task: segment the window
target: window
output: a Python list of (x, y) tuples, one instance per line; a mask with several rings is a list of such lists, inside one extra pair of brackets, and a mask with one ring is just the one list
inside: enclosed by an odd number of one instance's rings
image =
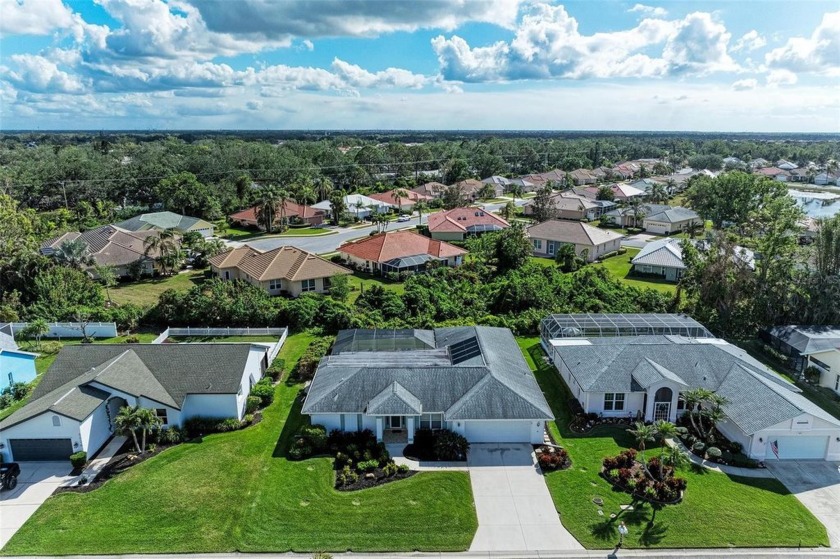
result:
[(281, 280), (279, 279), (271, 279), (273, 280), (269, 280), (269, 289), (272, 290), (278, 290), (282, 289)]
[(325, 277), (322, 281), (323, 285), (323, 289), (326, 291), (329, 291), (331, 287), (331, 280), (329, 277)]
[(225, 271), (224, 274), (226, 280), (229, 280), (230, 278), (230, 271)]
[(53, 416), (52, 417), (52, 422), (53, 426), (58, 427), (62, 426), (61, 425), (61, 420), (60, 416), (56, 415), (55, 415)]
[(625, 394), (621, 393), (605, 393), (604, 402), (604, 411), (619, 411), (624, 410), (624, 402)]
[(686, 408), (686, 402), (683, 394), (681, 393), (678, 395), (677, 410), (685, 410)]
[(443, 428), (443, 413), (433, 413), (431, 414), (422, 414), (420, 418), (419, 428), (424, 429), (428, 429), (437, 430)]
[(315, 279), (309, 279), (307, 280), (303, 280), (302, 283), (302, 292), (306, 292), (315, 291), (316, 287), (315, 286)]
[(540, 250), (542, 249), (542, 240), (540, 239), (534, 239), (533, 242), (534, 248)]
[(158, 418), (161, 422), (161, 424), (166, 425), (168, 424), (167, 409), (163, 408), (157, 408), (159, 409), (155, 409), (155, 413)]

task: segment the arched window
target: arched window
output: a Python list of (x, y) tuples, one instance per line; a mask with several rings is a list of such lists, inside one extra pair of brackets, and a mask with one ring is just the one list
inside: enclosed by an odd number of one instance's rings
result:
[(655, 402), (671, 402), (673, 398), (673, 393), (671, 389), (667, 387), (662, 387), (656, 391), (654, 399)]

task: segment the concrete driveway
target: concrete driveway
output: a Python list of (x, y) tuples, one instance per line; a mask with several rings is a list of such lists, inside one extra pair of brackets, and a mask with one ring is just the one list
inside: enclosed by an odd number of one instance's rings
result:
[(45, 500), (60, 486), (74, 477), (69, 475), (71, 467), (68, 461), (59, 462), (19, 462), (21, 470), (17, 487), (11, 491), (6, 490), (0, 491), (0, 548), (2, 548), (17, 531), (34, 513)]
[(542, 475), (535, 464), (532, 446), (523, 444), (471, 444), (468, 465), (479, 525), (470, 549), (471, 552), (493, 552), (581, 550), (583, 548), (562, 525)]
[(840, 548), (840, 462), (818, 461), (793, 461), (789, 460), (781, 461), (767, 460), (767, 467), (822, 523), (827, 529), (830, 542), (832, 548)]

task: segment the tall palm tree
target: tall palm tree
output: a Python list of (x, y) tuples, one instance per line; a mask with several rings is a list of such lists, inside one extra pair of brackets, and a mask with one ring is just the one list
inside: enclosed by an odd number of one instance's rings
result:
[(332, 182), (329, 178), (325, 177), (317, 177), (314, 182), (317, 193), (320, 200), (327, 200), (334, 187)]
[(642, 200), (637, 196), (635, 196), (629, 199), (629, 204), (634, 220), (634, 228), (640, 228), (640, 221), (643, 220), (646, 215)]
[(428, 211), (429, 205), (423, 200), (419, 200), (414, 206), (414, 210), (416, 210), (419, 216), (419, 223), (422, 224), (423, 211)]
[(63, 242), (55, 251), (53, 256), (56, 262), (62, 265), (68, 266), (77, 270), (81, 270), (95, 262), (87, 244), (80, 238)]
[(126, 406), (121, 408), (114, 419), (114, 423), (117, 433), (123, 435), (131, 434), (137, 452), (140, 453), (141, 449), (137, 436), (137, 431), (141, 428), (143, 420), (138, 413), (140, 409), (139, 406), (131, 407)]
[(316, 200), (317, 194), (310, 184), (307, 182), (298, 186), (295, 190), (295, 198), (298, 203), (302, 205), (306, 205), (312, 203)]
[(393, 196), (395, 200), (397, 207), (397, 213), (400, 213), (402, 210), (402, 205), (401, 203), (403, 199), (409, 198), (409, 194), (404, 188), (399, 188), (394, 190)]
[(281, 234), (287, 227), (287, 211), (286, 206), (290, 199), (290, 195), (288, 191), (284, 189), (280, 189), (277, 193), (277, 198), (280, 221), (280, 228)]
[(509, 193), (510, 193), (513, 199), (514, 205), (517, 197), (522, 198), (523, 193), (523, 189), (522, 185), (514, 183), (514, 184), (510, 185), (509, 189)]
[(683, 392), (683, 397), (686, 403), (686, 408), (690, 421), (695, 432), (702, 435), (702, 425), (698, 426), (697, 419), (700, 415), (696, 409), (709, 399), (714, 394), (710, 390), (702, 388), (697, 388)]
[(656, 202), (663, 202), (667, 200), (668, 196), (665, 186), (662, 184), (657, 182), (651, 187), (650, 196), (651, 201)]
[(160, 427), (162, 423), (161, 420), (152, 409), (146, 408), (141, 408), (136, 411), (136, 415), (138, 419), (138, 428), (142, 431), (141, 448), (141, 453), (145, 453), (147, 433)]
[(659, 420), (654, 423), (654, 428), (658, 437), (661, 441), (662, 449), (660, 457), (664, 454), (664, 450), (667, 446), (666, 439), (672, 438), (677, 435), (677, 426), (669, 421)]
[(277, 188), (273, 185), (267, 185), (259, 189), (256, 210), (256, 216), (258, 221), (266, 230), (269, 234), (272, 233), (278, 209), (279, 199), (279, 193)]
[(355, 208), (355, 213), (358, 220), (358, 218), (359, 212), (363, 210), (366, 206), (364, 202), (360, 199), (353, 203), (353, 207)]
[(164, 274), (168, 274), (169, 270), (174, 268), (180, 253), (176, 233), (172, 230), (164, 230), (155, 235), (151, 235), (144, 240), (144, 255), (148, 257), (151, 255), (159, 261), (163, 270)]

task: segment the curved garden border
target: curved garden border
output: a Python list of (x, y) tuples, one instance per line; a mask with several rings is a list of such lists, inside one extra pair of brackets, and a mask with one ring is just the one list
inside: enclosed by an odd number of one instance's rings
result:
[(598, 474), (614, 488), (618, 489), (636, 499), (660, 506), (675, 505), (682, 502), (684, 495), (684, 490), (681, 490), (678, 498), (672, 501), (659, 501), (634, 492), (628, 492), (627, 488), (618, 483), (614, 483), (605, 472), (603, 468)]

